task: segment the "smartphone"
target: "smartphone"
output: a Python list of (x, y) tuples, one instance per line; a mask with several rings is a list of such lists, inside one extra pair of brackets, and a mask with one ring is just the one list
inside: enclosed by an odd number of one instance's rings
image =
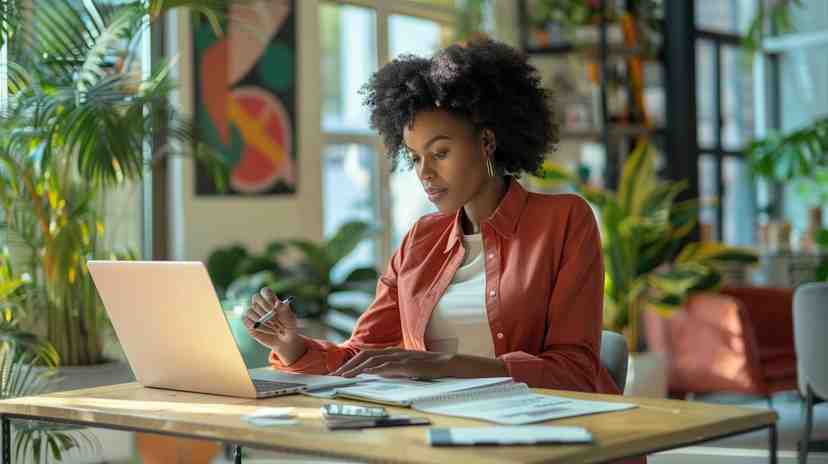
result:
[(432, 424), (428, 418), (420, 417), (396, 416), (389, 416), (384, 418), (366, 418), (343, 420), (326, 421), (326, 424), (329, 430), (356, 429), (379, 427), (414, 426), (419, 425), (427, 425)]
[(379, 418), (388, 417), (384, 407), (377, 406), (373, 407), (329, 403), (322, 406), (321, 409), (323, 416), (327, 419), (338, 419)]

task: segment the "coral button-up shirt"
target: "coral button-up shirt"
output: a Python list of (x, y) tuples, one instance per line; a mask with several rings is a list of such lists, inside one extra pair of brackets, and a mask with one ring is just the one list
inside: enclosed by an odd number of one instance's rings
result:
[[(592, 210), (582, 198), (572, 194), (550, 195), (528, 193), (516, 180), (510, 180), (506, 194), (492, 215), (480, 224), (485, 256), (485, 306), (496, 356), (504, 362), (512, 378), (533, 387), (619, 394), (619, 390), (599, 361), (602, 324), (604, 276), (599, 232)], [(398, 346), (413, 350), (426, 350), (424, 335), (433, 310), (463, 260), (462, 231), (459, 212), (452, 214), (431, 214), (420, 219), (407, 234), (378, 282), (375, 300), (358, 321), (350, 339), (341, 344), (306, 338), (307, 352), (288, 367), (273, 353), (270, 358), (273, 367), (287, 371), (320, 374), (332, 372), (361, 350)]]

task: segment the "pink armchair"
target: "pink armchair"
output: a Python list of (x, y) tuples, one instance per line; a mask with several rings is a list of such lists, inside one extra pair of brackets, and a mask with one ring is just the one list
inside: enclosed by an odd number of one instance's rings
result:
[(776, 392), (797, 389), (797, 362), (794, 341), (793, 318), (793, 289), (787, 288), (755, 287), (724, 287), (720, 292), (735, 298), (742, 303), (754, 331), (758, 352), (758, 361), (760, 372), (764, 385), (759, 384), (759, 390), (769, 395)]
[(682, 397), (685, 393), (730, 392), (762, 395), (769, 398), (774, 392), (796, 388), (796, 361), (793, 344), (792, 311), (792, 292), (788, 290), (760, 288), (727, 288), (718, 293), (703, 293), (692, 296), (684, 309), (669, 317), (665, 317), (651, 310), (644, 313), (645, 337), (649, 350), (664, 353), (668, 361), (668, 385), (672, 396)]

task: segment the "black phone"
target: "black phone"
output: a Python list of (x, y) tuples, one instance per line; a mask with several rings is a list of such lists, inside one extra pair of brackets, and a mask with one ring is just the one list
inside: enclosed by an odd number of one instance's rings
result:
[(429, 418), (419, 417), (397, 416), (390, 416), (382, 418), (365, 418), (337, 421), (331, 421), (326, 423), (329, 430), (356, 429), (383, 427), (413, 426), (422, 425), (431, 425)]

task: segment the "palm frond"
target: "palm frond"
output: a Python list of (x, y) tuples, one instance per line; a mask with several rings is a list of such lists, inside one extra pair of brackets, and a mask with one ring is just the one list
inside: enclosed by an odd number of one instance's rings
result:
[[(149, 22), (173, 8), (190, 7), (198, 14), (206, 14), (217, 27), (224, 19), (230, 0), (166, 1), (140, 0), (4, 0), (0, 13), (0, 39), (9, 47), (10, 95), (8, 107), (0, 117), (0, 203), (4, 241), (21, 248), (34, 279), (31, 287), (37, 291), (20, 296), (19, 307), (39, 309), (20, 313), (44, 313), (48, 332), (62, 358), (69, 363), (95, 362), (100, 353), (94, 342), (73, 343), (77, 338), (98, 339), (97, 325), (104, 317), (83, 264), (88, 257), (112, 254), (98, 239), (103, 233), (99, 201), (108, 189), (123, 182), (140, 178), (156, 157), (187, 152), (193, 146), (196, 157), (212, 160), (220, 159), (198, 145), (193, 124), (170, 106), (167, 98), (176, 87), (169, 77), (174, 62), (156, 68), (149, 79), (136, 75), (127, 63)], [(56, 361), (55, 350), (38, 344), (32, 338), (0, 323), (0, 347), (25, 348), (45, 365)], [(63, 439), (52, 440), (38, 436), (28, 442), (35, 448), (54, 451), (71, 442)], [(145, 155), (147, 141), (164, 129), (169, 144), (154, 152), (151, 161)], [(214, 163), (216, 172), (226, 173), (226, 165)], [(17, 284), (2, 290), (19, 292)], [(23, 385), (29, 380), (25, 375), (19, 378)]]
[(102, 65), (107, 57), (112, 55), (113, 49), (117, 42), (135, 36), (137, 31), (142, 25), (144, 14), (141, 8), (129, 7), (118, 11), (113, 18), (111, 23), (106, 25), (103, 31), (95, 38), (94, 45), (85, 53), (83, 63), (80, 69), (77, 84), (78, 90), (82, 91), (95, 83), (99, 79), (107, 75)]
[(0, 399), (6, 399), (39, 394), (46, 390), (55, 374), (54, 369), (37, 367), (34, 364), (34, 357), (14, 347), (7, 347), (0, 355)]
[(210, 25), (214, 33), (218, 35), (223, 30), (221, 25), (226, 16), (230, 2), (226, 0), (150, 0), (148, 10), (152, 19), (156, 18), (173, 9), (186, 8), (195, 13), (204, 16)]
[(15, 455), (19, 461), (49, 462), (49, 456), (58, 462), (62, 461), (64, 453), (73, 449), (82, 449), (98, 455), (102, 447), (100, 442), (93, 434), (86, 432), (84, 427), (75, 425), (52, 423), (47, 423), (28, 420), (13, 422), (15, 431)]
[(23, 14), (24, 0), (4, 0), (0, 9), (0, 46), (5, 46), (9, 42), (11, 37), (15, 36), (18, 29), (23, 23)]

